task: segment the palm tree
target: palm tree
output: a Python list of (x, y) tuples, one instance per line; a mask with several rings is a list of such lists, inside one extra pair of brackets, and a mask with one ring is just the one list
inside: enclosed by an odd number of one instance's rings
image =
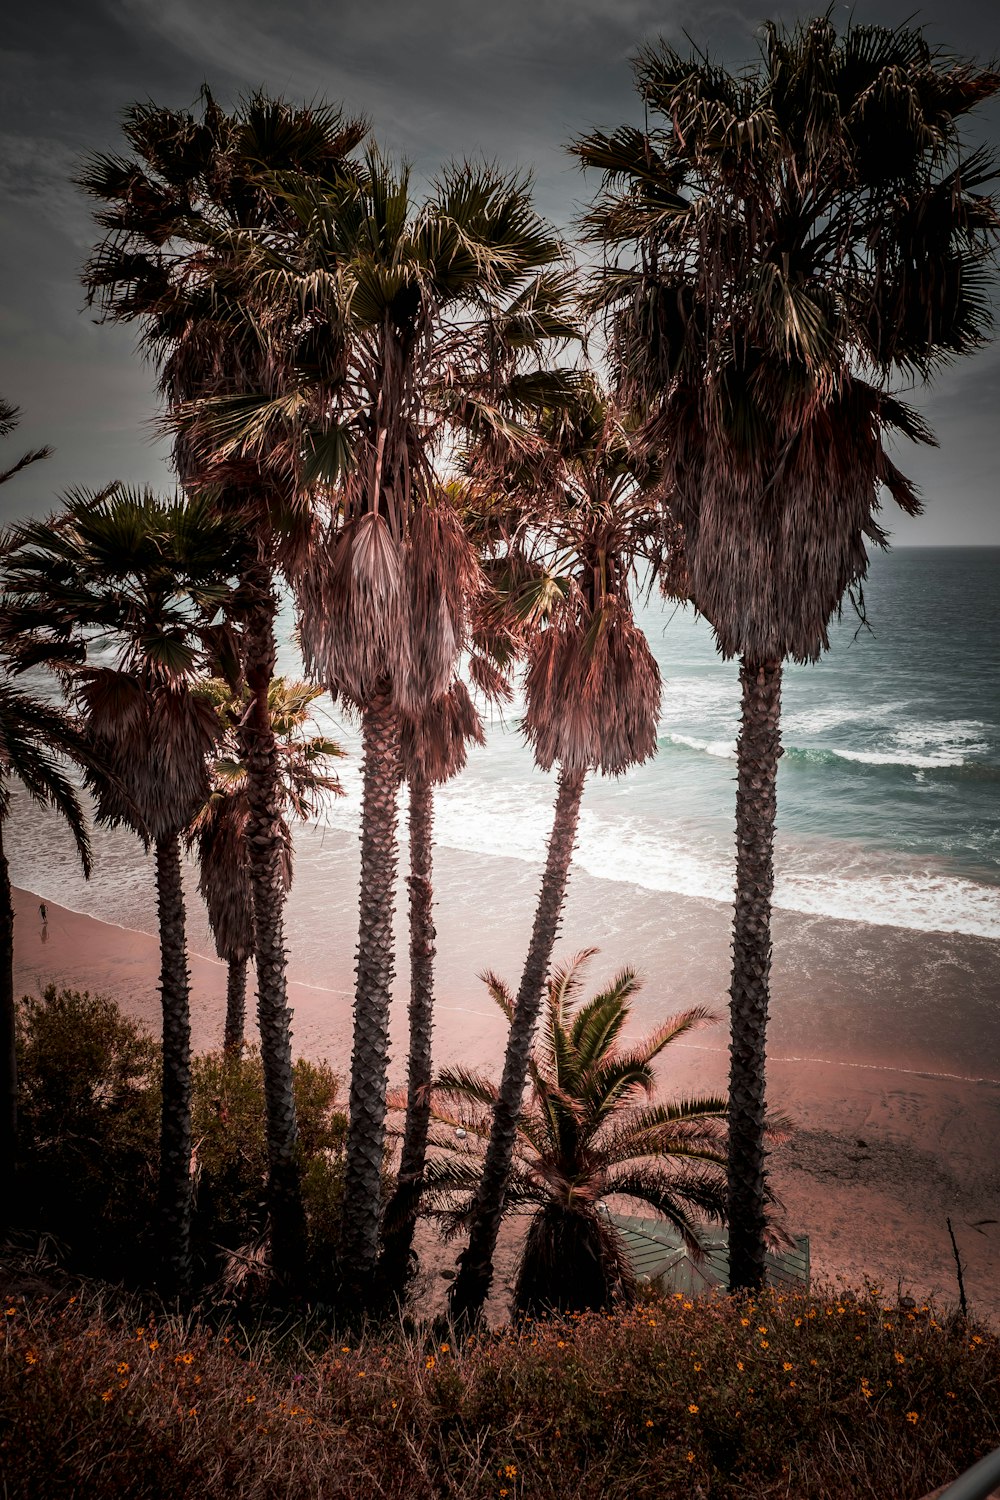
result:
[[(98, 202), (97, 220), (106, 232), (83, 272), (88, 295), (110, 321), (139, 323), (142, 347), (158, 366), (168, 426), (182, 406), (212, 392), (236, 399), (275, 380), (274, 353), (232, 268), (242, 240), (262, 243), (290, 217), (273, 174), (310, 173), (335, 181), (350, 174), (349, 155), (366, 134), (366, 126), (327, 106), (295, 107), (258, 91), (226, 114), (205, 89), (201, 117), (148, 104), (133, 105), (125, 112), (123, 129), (131, 155), (92, 157), (80, 183)], [(300, 545), (305, 517), (290, 472), (264, 468), (251, 454), (222, 462), (197, 428), (185, 424), (176, 436), (175, 457), (181, 480), (210, 487), (221, 512), (252, 541), (241, 562), (238, 593), (242, 614), (242, 666), (251, 706), (241, 725), (250, 821), (248, 831), (269, 1163), (268, 1190), (274, 1268), (281, 1284), (293, 1284), (303, 1269), (305, 1227), (299, 1176), (283, 924), (285, 843), (281, 816), (280, 761), (267, 706), (275, 663), (276, 573), (284, 555)], [(313, 310), (307, 329), (321, 350), (338, 341)]]
[[(28, 466), (49, 456), (51, 450), (48, 446), (38, 449), (28, 450), (8, 468), (0, 472), (0, 484), (6, 483)], [(19, 408), (0, 396), (0, 438), (9, 436), (19, 424), (21, 413)]]
[(90, 759), (87, 744), (78, 724), (65, 713), (5, 681), (0, 684), (0, 1234), (16, 1219), (17, 1113), (18, 1076), (16, 1058), (13, 959), (14, 915), (9, 867), (3, 845), (3, 828), (11, 809), (11, 781), (19, 782), (34, 803), (58, 811), (70, 828), (85, 874), (89, 877), (91, 866), (90, 842), (78, 796), (59, 761), (68, 759), (87, 764)]
[[(190, 1290), (191, 1158), (190, 1101), (191, 1097), (189, 988), (182, 875), (182, 833), (209, 791), (208, 764), (218, 733), (213, 707), (191, 688), (205, 662), (201, 628), (226, 600), (236, 558), (230, 528), (202, 503), (184, 504), (114, 486), (99, 494), (75, 493), (60, 514), (19, 528), (4, 571), (8, 602), (4, 623), (18, 649), (21, 667), (43, 661), (58, 670), (85, 725), (91, 760), (104, 763), (114, 780), (86, 772), (102, 823), (129, 827), (154, 849), (161, 960), (163, 1064), (159, 1205), (163, 1242), (162, 1284), (165, 1294), (182, 1297)], [(93, 648), (99, 643), (115, 649), (115, 665), (94, 661)]]
[[(725, 1220), (725, 1098), (708, 1097), (652, 1104), (656, 1083), (655, 1062), (672, 1042), (714, 1019), (702, 1006), (667, 1019), (643, 1040), (630, 1045), (621, 1038), (641, 982), (629, 967), (584, 1004), (581, 998), (585, 967), (596, 951), (591, 948), (555, 969), (547, 985), (544, 1028), (529, 1057), (530, 1092), (517, 1121), (515, 1147), (502, 1215), (533, 1209), (518, 1272), (513, 1305), (522, 1314), (604, 1308), (617, 1296), (633, 1294), (634, 1278), (622, 1238), (603, 1207), (604, 1198), (632, 1199), (672, 1223), (694, 1254), (700, 1254), (693, 1213)], [(472, 1213), (500, 1090), (485, 1074), (461, 1066), (442, 1071), (434, 1084), (431, 1107), (433, 1155), (427, 1168), (425, 1198), (452, 1234), (465, 1227)], [(490, 972), (483, 976), (492, 997), (512, 1024), (516, 1001), (501, 980)]]
[(402, 716), (399, 759), (409, 789), (409, 853), (410, 983), (408, 1077), (406, 1112), (397, 1185), (384, 1214), (383, 1245), (379, 1268), (383, 1294), (400, 1299), (405, 1291), (427, 1150), (431, 1106), (435, 936), (432, 909), (433, 824), (434, 788), (460, 773), (466, 763), (469, 743), (485, 744), (482, 724), (463, 681), (456, 678), (448, 692), (432, 702), (418, 717)]
[(343, 1282), (363, 1297), (374, 1284), (383, 1160), (398, 788), (400, 777), (400, 713), (418, 714), (448, 690), (465, 637), (470, 598), (481, 587), (478, 560), (446, 489), (436, 479), (434, 462), (455, 425), (498, 421), (491, 399), (491, 358), (499, 315), (518, 306), (523, 349), (565, 337), (558, 315), (568, 288), (559, 243), (531, 207), (527, 185), (488, 168), (456, 167), (445, 172), (424, 203), (414, 202), (407, 168), (397, 169), (372, 148), (361, 168), (337, 181), (284, 177), (281, 186), (296, 221), (285, 244), (245, 240), (246, 292), (269, 317), (275, 360), (285, 359), (283, 382), (276, 391), (262, 390), (256, 403), (222, 397), (201, 404), (192, 419), (213, 432), (219, 456), (297, 469), (299, 489), (320, 494), (328, 508), (328, 524), (308, 555), (297, 584), (304, 652), (310, 673), (360, 713), (364, 745), (361, 883), (354, 1040), (341, 1250)]
[(593, 380), (585, 380), (571, 403), (549, 410), (542, 423), (544, 445), (526, 464), (502, 465), (495, 478), (524, 509), (519, 528), (542, 542), (563, 569), (560, 575), (545, 567), (526, 573), (517, 560), (516, 532), (513, 562), (523, 573), (510, 599), (514, 614), (539, 627), (528, 635), (524, 730), (541, 768), (561, 767), (547, 859), (506, 1051), (505, 1064), (466, 1246), (450, 1296), (451, 1315), (463, 1319), (478, 1316), (488, 1292), (532, 1045), (562, 911), (586, 775), (592, 768), (614, 777), (655, 754), (661, 694), (660, 672), (643, 634), (632, 619), (628, 590), (635, 557), (650, 541), (640, 500), (643, 465), (616, 411)]
[[(212, 700), (220, 720), (221, 740), (211, 769), (212, 787), (207, 801), (196, 815), (186, 835), (188, 849), (196, 848), (199, 862), (199, 890), (204, 899), (219, 959), (227, 964), (227, 1002), (223, 1046), (227, 1053), (239, 1052), (244, 1046), (247, 969), (254, 947), (252, 876), (247, 834), (250, 821), (246, 766), (238, 727), (248, 706), (246, 691), (235, 695), (227, 682), (214, 678), (200, 690)], [(342, 795), (340, 781), (326, 771), (326, 761), (343, 753), (333, 739), (304, 733), (311, 706), (321, 691), (309, 684), (273, 678), (267, 700), (279, 756), (284, 804), (282, 817), (286, 854), (283, 875), (286, 893), (291, 887), (293, 873), (292, 842), (286, 813), (304, 821), (313, 816), (323, 794)]]
[(876, 517), (883, 489), (910, 515), (921, 509), (916, 492), (885, 451), (894, 431), (922, 444), (934, 441), (921, 419), (890, 392), (895, 377), (922, 376), (982, 343), (989, 320), (985, 275), (999, 225), (994, 203), (978, 191), (996, 174), (986, 152), (960, 150), (959, 122), (976, 104), (1000, 91), (1000, 74), (932, 50), (918, 29), (848, 25), (839, 36), (828, 14), (789, 30), (767, 23), (758, 66), (736, 73), (661, 43), (644, 47), (636, 62), (637, 86), (654, 125), (592, 134), (572, 147), (584, 164), (603, 171), (605, 185), (585, 223), (609, 254), (593, 300), (606, 310), (617, 385), (646, 415), (646, 439), (662, 465), (662, 492), (669, 516), (683, 530), (691, 600), (711, 623), (722, 655), (739, 658), (742, 699), (736, 806), (737, 861), (731, 999), (730, 1159), (731, 1287), (758, 1287), (763, 1277), (765, 1056), (782, 662), (814, 662), (828, 646), (827, 624), (846, 594), (858, 595), (869, 564), (865, 541), (886, 545)]

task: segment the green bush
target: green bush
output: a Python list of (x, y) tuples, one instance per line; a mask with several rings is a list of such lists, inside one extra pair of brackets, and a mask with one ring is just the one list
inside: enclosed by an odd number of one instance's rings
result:
[[(85, 1273), (139, 1285), (150, 1283), (154, 1268), (160, 1100), (160, 1047), (109, 998), (49, 987), (41, 998), (24, 997), (17, 1017), (21, 1162), (19, 1189), (23, 1226), (52, 1235), (64, 1248), (68, 1265)], [(252, 1048), (237, 1057), (214, 1052), (193, 1059), (192, 1135), (195, 1160), (194, 1249), (203, 1282), (214, 1281), (230, 1252), (255, 1241), (265, 1226), (264, 1191), (267, 1171), (262, 1063), (258, 1049)], [(338, 1215), (346, 1118), (336, 1107), (338, 1079), (326, 1063), (298, 1059), (293, 1070), (312, 1257), (324, 1274), (329, 1268)]]
[(160, 1048), (108, 998), (49, 986), (41, 998), (25, 996), (18, 1007), (17, 1030), (19, 1080), (20, 1214), (27, 1225), (46, 1231), (68, 1248), (75, 1267), (111, 1279), (129, 1278), (149, 1260), (156, 1191), (159, 1115)]
[[(192, 1123), (196, 1160), (195, 1239), (208, 1269), (217, 1249), (238, 1249), (260, 1234), (265, 1224), (264, 1193), (267, 1169), (262, 1063), (258, 1048), (249, 1048), (238, 1056), (215, 1052), (194, 1059)], [(346, 1116), (335, 1109), (339, 1080), (327, 1063), (298, 1059), (293, 1071), (303, 1183), (313, 1251), (320, 1259), (334, 1237), (339, 1203), (342, 1153), (347, 1129)]]

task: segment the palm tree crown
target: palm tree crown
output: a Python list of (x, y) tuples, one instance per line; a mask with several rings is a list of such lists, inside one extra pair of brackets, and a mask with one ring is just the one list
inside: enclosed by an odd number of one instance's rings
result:
[(934, 53), (918, 30), (849, 25), (840, 36), (826, 16), (788, 31), (768, 22), (759, 65), (737, 74), (661, 43), (642, 48), (636, 63), (637, 86), (654, 124), (589, 135), (572, 147), (584, 164), (602, 170), (606, 187), (586, 217), (587, 233), (624, 258), (598, 275), (594, 300), (610, 314), (611, 351), (618, 383), (648, 414), (647, 436), (662, 460), (664, 491), (673, 517), (684, 529), (693, 600), (714, 625), (722, 651), (762, 662), (786, 656), (812, 661), (827, 644), (827, 622), (843, 596), (867, 572), (866, 540), (885, 541), (876, 517), (882, 489), (910, 514), (921, 508), (913, 487), (887, 455), (886, 440), (895, 430), (918, 442), (934, 441), (920, 417), (887, 391), (894, 374), (923, 376), (982, 342), (989, 323), (986, 277), (998, 222), (994, 204), (979, 191), (995, 174), (987, 152), (960, 150), (959, 121), (1000, 87), (1000, 74)]

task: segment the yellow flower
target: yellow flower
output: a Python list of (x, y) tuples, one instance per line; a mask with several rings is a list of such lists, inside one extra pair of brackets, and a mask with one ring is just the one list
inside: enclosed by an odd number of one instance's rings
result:
[(188, 1410), (188, 1416), (191, 1418), (195, 1418), (197, 1415), (197, 1407), (193, 1407)]
[(110, 1402), (113, 1396), (113, 1392), (109, 1389), (102, 1394), (102, 1402)]
[(694, 1452), (689, 1450), (686, 1456), (689, 1463), (693, 1463), (695, 1460), (695, 1456)]
[(683, 1303), (683, 1307), (688, 1310), (691, 1310), (693, 1307), (693, 1303), (690, 1301), (686, 1301)]
[(906, 1420), (910, 1423), (915, 1425), (920, 1420), (918, 1415), (915, 1411), (911, 1411), (906, 1414)]
[(906, 1363), (905, 1356), (898, 1351), (894, 1351), (894, 1357), (897, 1363), (901, 1365)]
[(37, 1355), (34, 1351), (28, 1350), (25, 1356), (26, 1361), (28, 1364), (32, 1364), (36, 1363), (38, 1359)]
[(745, 1327), (749, 1327), (749, 1318), (741, 1318), (740, 1323), (741, 1321), (741, 1326)]
[(737, 1369), (742, 1372), (744, 1369), (744, 1363), (741, 1361), (737, 1361)]
[(767, 1349), (769, 1346), (769, 1341), (763, 1338), (760, 1342), (760, 1347), (763, 1349)]
[(651, 1428), (654, 1424), (652, 1419), (647, 1419), (645, 1424), (647, 1428)]
[(504, 1477), (511, 1479), (515, 1478), (518, 1472), (516, 1466), (511, 1464), (509, 1464), (504, 1466)]
[(159, 1341), (154, 1339), (150, 1342), (149, 1346), (149, 1350), (155, 1352), (159, 1347)]
[(787, 1372), (792, 1370), (793, 1366), (791, 1363), (787, 1361), (783, 1363), (783, 1371)]
[(446, 1343), (441, 1345), (441, 1352), (446, 1353), (450, 1352), (450, 1345)]
[(701, 1363), (695, 1362), (693, 1366), (695, 1372), (699, 1372), (703, 1369)]
[(794, 1321), (794, 1326), (799, 1328), (802, 1324), (802, 1320), (801, 1317), (797, 1317)]
[(122, 1374), (128, 1372), (129, 1368), (128, 1362), (119, 1362), (117, 1366), (117, 1373)]
[(254, 1404), (256, 1400), (256, 1396), (253, 1394), (251, 1394), (246, 1397), (246, 1404)]
[(758, 1332), (762, 1334), (766, 1334), (768, 1330), (766, 1326), (762, 1325), (758, 1325)]
[(699, 1407), (697, 1404), (691, 1403), (688, 1408), (690, 1414), (694, 1415), (698, 1413)]
[(12, 1317), (16, 1315), (16, 1308), (12, 1306), (6, 1309), (5, 1314), (8, 1317)]

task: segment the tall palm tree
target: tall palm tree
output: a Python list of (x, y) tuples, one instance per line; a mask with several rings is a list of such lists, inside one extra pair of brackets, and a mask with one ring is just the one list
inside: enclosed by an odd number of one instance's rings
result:
[[(633, 1294), (635, 1284), (624, 1243), (601, 1204), (606, 1197), (632, 1199), (673, 1224), (692, 1251), (700, 1254), (693, 1213), (725, 1220), (725, 1098), (707, 1097), (652, 1104), (656, 1083), (655, 1062), (672, 1042), (714, 1019), (702, 1006), (667, 1019), (643, 1040), (630, 1044), (621, 1038), (641, 983), (632, 969), (623, 969), (598, 993), (582, 1004), (584, 968), (596, 950), (587, 950), (554, 971), (547, 985), (544, 1026), (529, 1055), (530, 1091), (516, 1125), (516, 1142), (503, 1209), (504, 1217), (530, 1207), (533, 1212), (518, 1271), (513, 1305), (521, 1314), (604, 1308), (617, 1296)], [(500, 1091), (487, 1075), (460, 1066), (442, 1071), (434, 1083), (431, 1106), (433, 1155), (426, 1172), (426, 1202), (442, 1217), (447, 1231), (455, 1234), (469, 1222)], [(515, 1000), (501, 980), (491, 973), (483, 975), (491, 995), (512, 1024)]]
[(458, 775), (466, 764), (469, 743), (485, 744), (481, 721), (463, 682), (457, 677), (448, 692), (432, 702), (419, 716), (402, 716), (400, 748), (401, 770), (409, 789), (409, 871), (410, 979), (407, 1101), (397, 1185), (384, 1214), (383, 1242), (379, 1270), (383, 1294), (400, 1299), (405, 1291), (426, 1157), (431, 1106), (435, 936), (432, 908), (434, 788)]
[[(163, 1242), (161, 1282), (165, 1294), (182, 1297), (190, 1290), (191, 1158), (191, 1089), (189, 987), (182, 874), (182, 834), (209, 790), (208, 765), (219, 727), (211, 705), (192, 688), (205, 663), (202, 628), (226, 600), (236, 555), (230, 528), (203, 504), (172, 501), (114, 486), (99, 494), (74, 493), (60, 514), (20, 527), (5, 565), (6, 608), (4, 621), (24, 666), (43, 661), (58, 670), (86, 728), (91, 760), (108, 766), (114, 781), (86, 772), (102, 823), (129, 827), (154, 849), (161, 960), (160, 984), (163, 1021), (163, 1068), (159, 1187), (159, 1211)], [(115, 650), (113, 666), (93, 657), (98, 643)]]
[[(83, 272), (88, 295), (110, 321), (138, 323), (143, 350), (157, 363), (168, 426), (182, 406), (210, 393), (235, 398), (276, 382), (275, 352), (232, 270), (242, 240), (262, 244), (290, 217), (274, 174), (307, 173), (335, 181), (350, 174), (350, 154), (367, 133), (365, 125), (328, 106), (297, 107), (259, 92), (242, 99), (231, 113), (223, 112), (206, 88), (200, 116), (142, 103), (126, 109), (123, 127), (129, 154), (93, 157), (80, 183), (98, 202), (97, 221), (106, 232)], [(285, 843), (281, 819), (280, 760), (267, 707), (275, 663), (276, 575), (284, 554), (299, 547), (305, 517), (289, 471), (263, 465), (250, 453), (222, 462), (196, 426), (185, 424), (176, 436), (175, 455), (181, 481), (209, 486), (222, 513), (253, 542), (241, 563), (238, 593), (242, 614), (242, 668), (252, 704), (240, 727), (246, 764), (259, 1023), (264, 1073), (269, 1170), (268, 1189), (274, 1267), (281, 1284), (293, 1284), (303, 1268), (305, 1226), (299, 1178), (283, 924)], [(335, 348), (339, 340), (314, 309), (307, 330), (320, 350)]]
[(738, 745), (736, 898), (733, 934), (729, 1164), (732, 1288), (759, 1287), (763, 1276), (765, 1055), (782, 662), (814, 662), (828, 646), (828, 622), (848, 592), (855, 597), (868, 570), (866, 542), (887, 543), (876, 518), (883, 489), (909, 515), (921, 510), (916, 491), (886, 453), (891, 434), (932, 443), (929, 429), (889, 389), (899, 376), (928, 378), (942, 364), (982, 343), (990, 319), (985, 279), (999, 224), (994, 203), (979, 191), (996, 175), (986, 151), (962, 152), (958, 124), (976, 104), (1000, 91), (1000, 73), (933, 51), (918, 29), (848, 25), (839, 35), (828, 14), (791, 30), (767, 23), (758, 65), (737, 74), (661, 43), (644, 47), (635, 64), (639, 92), (653, 125), (590, 135), (572, 147), (583, 163), (604, 173), (604, 189), (586, 218), (588, 233), (609, 252), (593, 300), (608, 313), (611, 354), (619, 388), (647, 414), (646, 438), (662, 464), (662, 490), (669, 515), (683, 530), (691, 600), (712, 625), (722, 654), (740, 659), (742, 718)]
[[(245, 293), (269, 314), (276, 361), (285, 356), (285, 376), (277, 391), (262, 390), (256, 403), (219, 398), (202, 404), (193, 417), (215, 433), (218, 454), (297, 469), (299, 489), (319, 494), (328, 506), (328, 522), (297, 582), (304, 653), (310, 673), (360, 712), (364, 744), (361, 885), (354, 1040), (341, 1250), (343, 1282), (362, 1297), (374, 1285), (384, 1140), (401, 713), (416, 714), (447, 691), (466, 634), (469, 601), (480, 585), (479, 562), (448, 493), (437, 481), (434, 462), (457, 424), (498, 420), (491, 399), (491, 354), (498, 315), (517, 305), (524, 349), (565, 337), (559, 317), (568, 286), (557, 239), (532, 208), (527, 185), (484, 166), (447, 169), (423, 203), (414, 199), (408, 173), (370, 148), (361, 168), (335, 182), (286, 175), (280, 184), (296, 221), (285, 243), (244, 239)], [(314, 315), (325, 335), (316, 339)]]
[(562, 569), (543, 568), (520, 583), (511, 600), (515, 613), (540, 627), (528, 635), (524, 730), (542, 770), (559, 765), (558, 789), (545, 869), (506, 1050), (504, 1069), (474, 1208), (469, 1219), (470, 1237), (449, 1297), (453, 1317), (477, 1317), (488, 1292), (532, 1045), (562, 911), (586, 775), (592, 769), (614, 777), (655, 754), (661, 695), (659, 667), (631, 613), (628, 589), (636, 555), (649, 544), (645, 512), (640, 502), (644, 467), (617, 412), (592, 378), (581, 382), (574, 400), (547, 412), (542, 419), (543, 444), (527, 463), (501, 464), (495, 479), (524, 510), (520, 524)]
[[(246, 690), (235, 695), (227, 682), (213, 678), (201, 691), (209, 696), (221, 721), (220, 744), (211, 769), (212, 787), (208, 799), (196, 815), (185, 837), (189, 848), (196, 848), (199, 862), (199, 890), (204, 899), (218, 955), (227, 965), (227, 1000), (223, 1050), (238, 1053), (244, 1045), (247, 968), (254, 949), (253, 893), (248, 835), (250, 812), (247, 790), (247, 770), (239, 727), (248, 706)], [(344, 753), (328, 736), (306, 734), (311, 705), (320, 694), (320, 688), (278, 677), (272, 680), (267, 701), (280, 758), (286, 856), (283, 873), (286, 892), (291, 888), (293, 872), (292, 843), (287, 814), (303, 821), (314, 815), (323, 796), (342, 794), (341, 783), (327, 769), (327, 761)]]

